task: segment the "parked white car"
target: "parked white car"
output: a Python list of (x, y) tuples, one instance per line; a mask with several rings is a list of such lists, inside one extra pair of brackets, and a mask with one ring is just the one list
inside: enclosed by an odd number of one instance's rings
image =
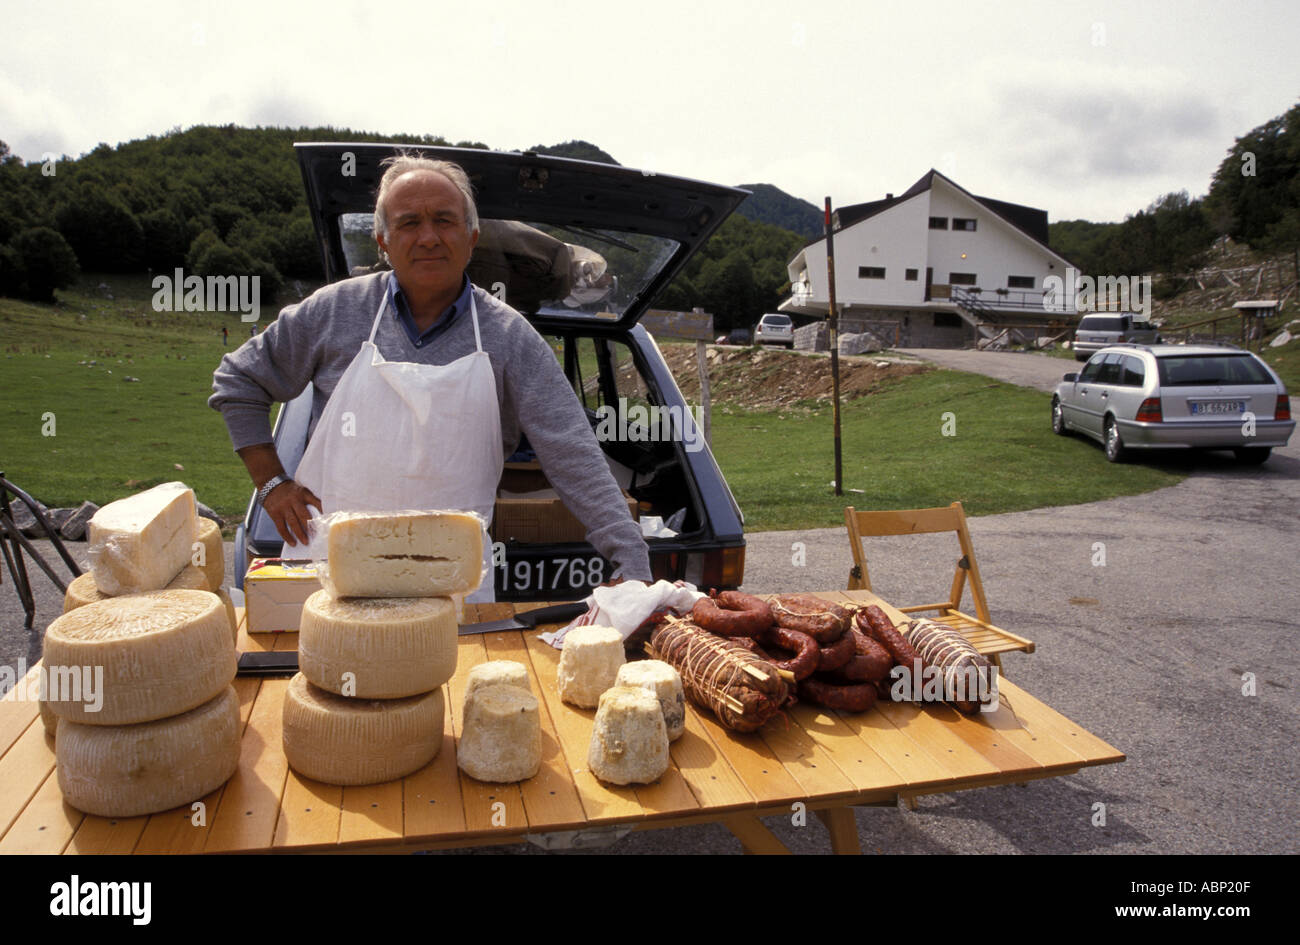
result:
[(1129, 344), (1112, 345), (1094, 353), (1080, 373), (1065, 374), (1052, 399), (1052, 429), (1061, 436), (1076, 431), (1103, 442), (1108, 461), (1120, 462), (1130, 449), (1164, 449), (1179, 448), (1232, 449), (1240, 462), (1255, 464), (1266, 461), (1274, 447), (1286, 445), (1295, 427), (1285, 386), (1269, 366), (1253, 353), (1228, 346), (1196, 345), (1143, 345)]
[(794, 328), (792, 320), (789, 316), (782, 314), (763, 314), (755, 329), (753, 339), (754, 343), (759, 345), (770, 344), (783, 345), (792, 349), (794, 345), (793, 334)]

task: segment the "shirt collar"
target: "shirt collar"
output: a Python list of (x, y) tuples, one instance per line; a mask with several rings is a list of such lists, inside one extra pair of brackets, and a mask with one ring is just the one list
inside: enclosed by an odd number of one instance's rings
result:
[(456, 299), (427, 330), (422, 333), (418, 331), (395, 273), (390, 270), (387, 291), (388, 299), (395, 310), (398, 321), (415, 347), (424, 347), (450, 327), (458, 317), (469, 309), (472, 287), (467, 274), (462, 275), (462, 290)]

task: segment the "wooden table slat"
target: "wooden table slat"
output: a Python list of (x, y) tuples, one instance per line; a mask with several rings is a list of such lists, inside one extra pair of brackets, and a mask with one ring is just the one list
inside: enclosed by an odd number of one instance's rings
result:
[(290, 680), (283, 678), (266, 678), (261, 681), (242, 740), (239, 768), (226, 786), (214, 817), (209, 815), (209, 834), (204, 849), (210, 852), (266, 849), (272, 846), (288, 769), (282, 743), (282, 707)]
[[(528, 816), (518, 784), (494, 784), (476, 780), (457, 767), (467, 832), (487, 833), (504, 830), (521, 835), (527, 831)], [(484, 643), (484, 635), (474, 634), (460, 637), (456, 673), (446, 686), (449, 700), (448, 711), (452, 718), (458, 743), (463, 729), (463, 702), (470, 669), (489, 660)], [(484, 620), (501, 619), (486, 607), (480, 607), (474, 618)], [(449, 760), (454, 767), (456, 763), (454, 754)]]
[(542, 763), (537, 775), (519, 785), (530, 828), (534, 832), (563, 829), (576, 829), (585, 823), (585, 815), (556, 731), (554, 720), (538, 679), (533, 671), (523, 634), (519, 632), (485, 634), (484, 640), (489, 660), (512, 660), (529, 668), (530, 691), (538, 699), (542, 733)]
[(35, 697), (39, 692), (37, 685), (40, 669), (39, 664), (30, 669), (21, 680), (16, 680), (13, 689), (0, 698), (0, 755), (1, 757), (39, 716), (39, 705)]
[(83, 814), (64, 802), (55, 773), (51, 770), (35, 794), (0, 840), (0, 854), (59, 854), (67, 847), (84, 818)]
[(583, 709), (563, 703), (558, 696), (557, 679), (559, 652), (537, 638), (535, 632), (524, 635), (531, 670), (555, 728), (566, 766), (589, 824), (642, 819), (646, 814), (633, 788), (607, 785), (599, 781), (589, 769), (587, 763), (589, 745), (594, 723), (595, 709)]
[(0, 760), (0, 838), (4, 837), (26, 806), (37, 793), (55, 768), (54, 740), (46, 735), (41, 723), (30, 724)]
[(902, 779), (900, 775), (865, 738), (860, 737), (859, 728), (852, 720), (851, 714), (831, 712), (806, 704), (799, 704), (790, 711), (792, 718), (811, 738), (824, 748), (838, 768), (852, 781), (859, 792), (894, 791)]

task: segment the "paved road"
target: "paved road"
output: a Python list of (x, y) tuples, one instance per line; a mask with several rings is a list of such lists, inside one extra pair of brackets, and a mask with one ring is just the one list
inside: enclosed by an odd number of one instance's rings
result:
[[(971, 529), (995, 622), (1037, 642), (1037, 653), (1005, 657), (1005, 671), (1016, 683), (1127, 753), (1127, 762), (1066, 777), (919, 799), (918, 810), (860, 809), (857, 816), (863, 848), (869, 851), (1005, 853), (1299, 853), (1300, 795), (1295, 789), (1300, 725), (1296, 615), (1300, 613), (1300, 445), (1279, 449), (1263, 467), (1239, 468), (1228, 454), (1163, 461), (1190, 474), (1180, 485), (1145, 495), (971, 519)], [(746, 587), (763, 591), (794, 591), (845, 586), (850, 559), (844, 529), (752, 533), (747, 554)], [(876, 591), (897, 604), (938, 599), (948, 588), (956, 550), (941, 536), (871, 540), (867, 554)], [(622, 853), (740, 852), (739, 843), (719, 826), (630, 834), (610, 851)], [(0, 664), (38, 656), (39, 646), (21, 632), (21, 613), (8, 580), (0, 589)], [(998, 377), (1007, 358), (1016, 370), (1068, 370), (1070, 362), (1033, 355), (968, 352), (986, 372)], [(796, 852), (827, 849), (825, 832), (816, 820), (800, 829), (777, 817), (766, 823)], [(41, 628), (58, 613), (58, 597), (41, 576)], [(536, 853), (537, 848), (522, 846), (481, 850), (496, 853)], [(1105, 825), (1094, 825), (1098, 804), (1105, 805)], [(1079, 439), (1079, 450), (1101, 448)]]
[(945, 368), (984, 374), (1006, 382), (1030, 387), (1050, 393), (1061, 380), (1063, 374), (1079, 370), (1079, 362), (1037, 353), (999, 352), (951, 349), (910, 348), (897, 350), (907, 355), (931, 361)]

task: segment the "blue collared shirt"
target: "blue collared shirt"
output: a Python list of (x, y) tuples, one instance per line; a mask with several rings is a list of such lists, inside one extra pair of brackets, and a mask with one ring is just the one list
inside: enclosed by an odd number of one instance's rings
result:
[(457, 318), (470, 308), (471, 285), (467, 275), (463, 275), (462, 291), (456, 299), (431, 327), (421, 334), (416, 326), (395, 274), (390, 271), (388, 282), (388, 298), (397, 313), (397, 319), (405, 331), (412, 344), (419, 349), (426, 346), (451, 326)]

